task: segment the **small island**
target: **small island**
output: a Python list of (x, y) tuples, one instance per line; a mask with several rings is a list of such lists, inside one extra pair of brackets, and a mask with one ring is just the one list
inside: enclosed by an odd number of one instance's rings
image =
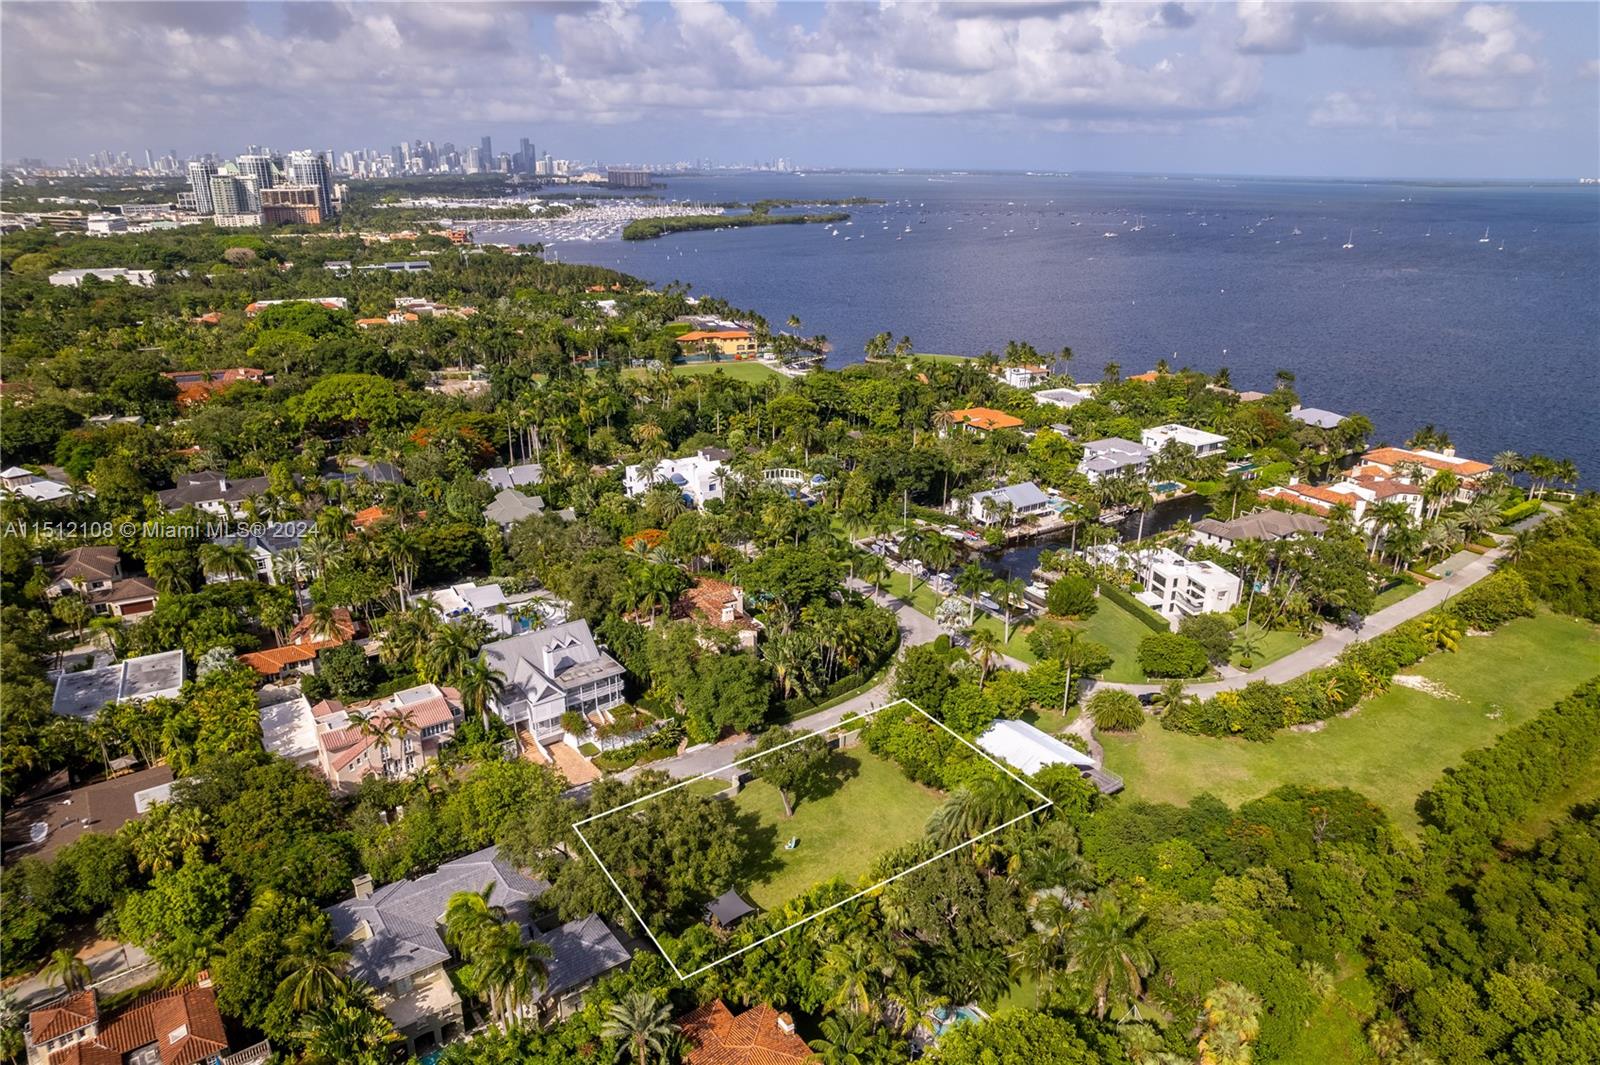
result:
[(799, 214), (773, 214), (773, 208), (812, 206), (835, 206), (880, 204), (885, 201), (852, 196), (846, 199), (816, 200), (769, 199), (749, 204), (748, 213), (735, 215), (713, 214), (636, 219), (623, 228), (623, 240), (643, 240), (656, 239), (671, 233), (739, 227), (785, 224), (835, 223), (847, 221), (852, 217), (846, 212), (834, 212)]

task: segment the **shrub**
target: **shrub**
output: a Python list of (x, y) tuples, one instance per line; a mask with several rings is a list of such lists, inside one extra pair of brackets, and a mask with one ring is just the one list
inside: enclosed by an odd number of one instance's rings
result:
[(1184, 635), (1169, 632), (1149, 635), (1140, 641), (1138, 653), (1141, 666), (1147, 676), (1189, 678), (1202, 675), (1208, 668), (1208, 653), (1198, 642)]
[(1230, 655), (1233, 638), (1228, 616), (1224, 614), (1206, 613), (1186, 618), (1181, 624), (1179, 630), (1180, 634), (1200, 644), (1210, 662), (1219, 665), (1227, 661)]
[(1162, 633), (1170, 631), (1168, 624), (1163, 618), (1126, 591), (1111, 583), (1101, 582), (1099, 588), (1101, 595), (1120, 606), (1141, 623), (1153, 631)]
[(1062, 617), (1086, 617), (1094, 613), (1097, 607), (1094, 584), (1088, 579), (1080, 576), (1068, 575), (1056, 581), (1050, 588), (1046, 596), (1046, 606), (1050, 614)]
[(1542, 502), (1536, 498), (1519, 502), (1500, 512), (1500, 518), (1506, 524), (1511, 524), (1524, 519), (1538, 512), (1542, 506)]
[(1091, 696), (1086, 705), (1086, 710), (1092, 717), (1096, 728), (1104, 731), (1119, 732), (1136, 731), (1144, 722), (1144, 712), (1136, 696), (1126, 691), (1113, 689), (1102, 689)]

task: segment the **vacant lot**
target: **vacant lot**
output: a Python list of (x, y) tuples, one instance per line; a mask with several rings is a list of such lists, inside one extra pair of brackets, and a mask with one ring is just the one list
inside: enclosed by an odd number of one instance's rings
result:
[(1523, 722), (1600, 671), (1600, 629), (1587, 623), (1548, 614), (1511, 623), (1491, 636), (1465, 638), (1458, 654), (1437, 653), (1403, 674), (1428, 680), (1433, 693), (1397, 684), (1386, 693), (1361, 705), (1352, 717), (1332, 719), (1320, 733), (1283, 733), (1267, 744), (1166, 732), (1151, 721), (1133, 737), (1103, 736), (1107, 767), (1124, 777), (1129, 797), (1181, 804), (1206, 791), (1233, 805), (1257, 797), (1286, 782), (1350, 787), (1371, 797), (1403, 827), (1414, 832), (1419, 826), (1413, 807), (1416, 796), (1467, 751), (1490, 745), (1499, 734)]
[[(930, 815), (943, 799), (942, 794), (909, 781), (894, 765), (859, 747), (832, 755), (839, 782), (829, 795), (800, 801), (792, 818), (786, 818), (776, 788), (756, 779), (735, 798), (748, 856), (745, 885), (750, 900), (763, 910), (778, 906), (816, 884), (840, 875), (849, 883), (866, 873), (876, 858), (920, 837)], [(792, 837), (799, 840), (794, 850), (783, 849)]]

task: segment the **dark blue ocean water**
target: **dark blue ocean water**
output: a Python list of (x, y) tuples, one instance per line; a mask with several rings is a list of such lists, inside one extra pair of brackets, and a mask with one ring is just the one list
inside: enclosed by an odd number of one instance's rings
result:
[(856, 209), (839, 237), (819, 225), (679, 234), (650, 242), (568, 243), (558, 249), (563, 260), (606, 264), (657, 283), (679, 280), (763, 314), (778, 327), (790, 313), (834, 342), (830, 366), (860, 360), (865, 339), (883, 329), (912, 337), (920, 351), (973, 354), (1022, 338), (1045, 350), (1071, 345), (1076, 375), (1095, 380), (1108, 360), (1130, 373), (1148, 370), (1159, 357), (1207, 370), (1229, 366), (1236, 386), (1270, 389), (1275, 369), (1291, 369), (1306, 404), (1368, 414), (1385, 442), (1399, 442), (1427, 421), (1450, 431), (1460, 452), (1487, 460), (1505, 448), (1572, 457), (1592, 486), (1600, 472), (1600, 188), (1097, 176), (953, 175), (762, 175), (669, 179), (661, 195), (707, 201), (866, 195), (894, 202)]

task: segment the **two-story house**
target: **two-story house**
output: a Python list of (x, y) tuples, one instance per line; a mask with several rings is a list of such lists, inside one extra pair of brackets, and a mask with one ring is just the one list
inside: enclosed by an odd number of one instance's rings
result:
[(154, 583), (145, 577), (124, 577), (119, 552), (115, 546), (88, 546), (68, 550), (51, 570), (51, 582), (46, 588), (46, 596), (52, 599), (68, 594), (79, 594), (96, 614), (120, 618), (142, 616), (154, 609), (158, 596)]
[(311, 707), (318, 748), (317, 765), (332, 787), (342, 791), (354, 790), (366, 777), (408, 778), (438, 757), (440, 748), (451, 739), (464, 717), (459, 692), (430, 683), (399, 691), (386, 698), (347, 707), (338, 700), (324, 700)]
[(626, 467), (624, 478), (624, 492), (630, 498), (642, 495), (657, 485), (669, 484), (678, 488), (689, 503), (702, 510), (709, 500), (725, 498), (726, 471), (725, 464), (732, 454), (722, 449), (708, 448), (683, 458), (665, 459), (655, 463), (641, 463)]
[(625, 668), (597, 645), (585, 620), (577, 619), (566, 623), (483, 644), (481, 652), (485, 661), (505, 678), (504, 688), (495, 700), (496, 712), (514, 728), (525, 729), (540, 743), (561, 741), (563, 734), (560, 717), (568, 708), (588, 714), (608, 712), (623, 702)]

